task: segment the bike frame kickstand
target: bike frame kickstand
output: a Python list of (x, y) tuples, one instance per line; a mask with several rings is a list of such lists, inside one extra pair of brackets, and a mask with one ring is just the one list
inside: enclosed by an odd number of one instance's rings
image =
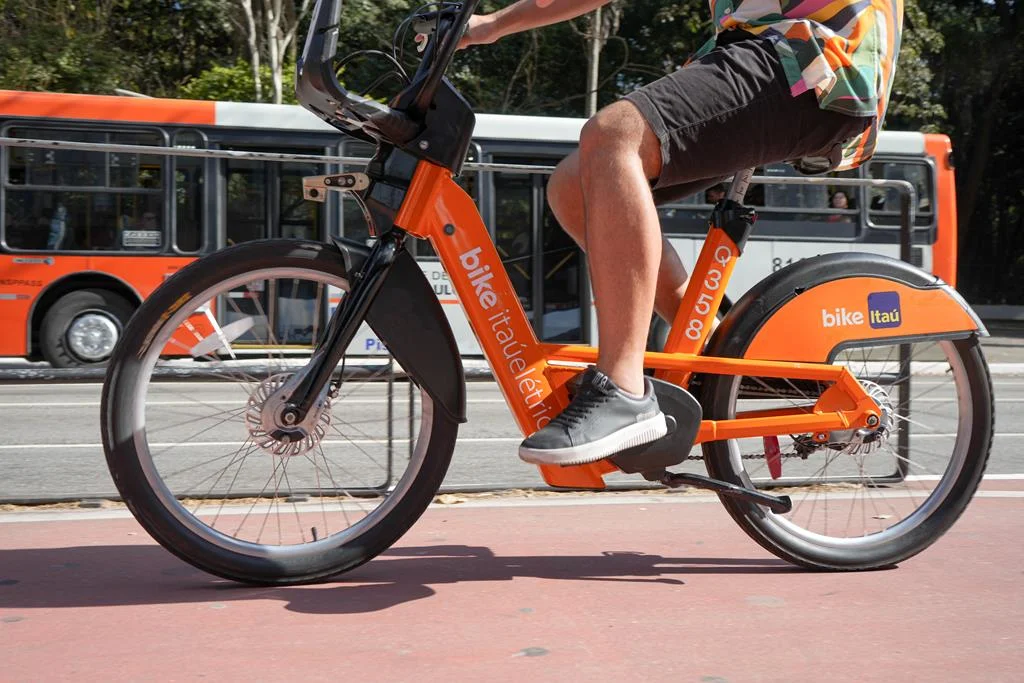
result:
[(651, 481), (657, 481), (671, 488), (676, 488), (687, 485), (714, 491), (723, 496), (736, 498), (763, 505), (777, 513), (789, 513), (792, 509), (792, 502), (790, 497), (785, 495), (775, 496), (696, 474), (686, 473), (674, 473), (664, 470), (654, 472), (644, 473), (645, 478)]

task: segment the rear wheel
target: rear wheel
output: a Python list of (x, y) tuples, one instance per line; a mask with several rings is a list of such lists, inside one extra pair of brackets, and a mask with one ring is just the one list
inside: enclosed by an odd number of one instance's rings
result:
[(387, 357), (347, 357), (341, 372), (301, 425), (281, 425), (279, 390), (300, 378), (311, 348), (322, 336), (327, 311), (349, 290), (341, 258), (330, 245), (298, 241), (270, 241), (242, 244), (201, 259), (169, 280), (137, 311), (111, 361), (103, 396), (103, 435), (108, 464), (121, 495), (145, 529), (172, 553), (209, 572), (238, 581), (281, 584), (317, 580), (357, 567), (392, 545), (422, 514), (444, 478), (455, 444), (458, 424), (413, 385), (397, 378)]
[[(817, 444), (810, 434), (710, 442), (702, 447), (710, 476), (771, 493), (787, 492), (794, 501), (791, 512), (779, 515), (759, 506), (723, 497), (722, 503), (747, 534), (778, 557), (815, 569), (860, 570), (892, 565), (916, 554), (938, 539), (963, 512), (981, 480), (990, 450), (993, 422), (990, 377), (976, 336), (960, 340), (927, 341), (910, 344), (877, 343), (843, 350), (831, 361), (847, 367), (882, 408), (882, 428), (876, 431), (831, 433), (827, 445)], [(740, 412), (795, 406), (812, 406), (826, 386), (814, 383), (753, 377), (711, 377), (706, 390), (705, 414), (712, 419), (730, 419)]]

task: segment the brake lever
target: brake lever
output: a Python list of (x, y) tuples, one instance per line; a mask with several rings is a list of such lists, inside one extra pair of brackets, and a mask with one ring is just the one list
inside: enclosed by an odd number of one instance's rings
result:
[(416, 49), (417, 53), (423, 53), (426, 49), (428, 45), (430, 38), (430, 34), (417, 32), (414, 41), (416, 44)]

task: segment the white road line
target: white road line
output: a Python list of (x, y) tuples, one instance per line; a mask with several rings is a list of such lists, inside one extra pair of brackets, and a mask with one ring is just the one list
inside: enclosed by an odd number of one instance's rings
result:
[[(1024, 480), (1024, 473), (1018, 474), (988, 474), (984, 475), (984, 480)], [(941, 475), (911, 475), (904, 478), (908, 481), (937, 481), (941, 479)]]
[[(952, 403), (956, 401), (956, 397), (944, 398), (931, 397), (927, 398), (911, 398), (911, 407), (916, 403)], [(1024, 403), (1024, 397), (1014, 397), (1010, 398), (996, 398), (993, 400), (997, 403)]]
[[(102, 448), (102, 444), (98, 443), (85, 444), (80, 442), (70, 444), (0, 444), (0, 451), (60, 449), (95, 449)], [(158, 442), (149, 444), (151, 448), (168, 448), (177, 447), (184, 448), (207, 447), (239, 447), (243, 444), (238, 441), (207, 441), (205, 442)], [(458, 443), (512, 443), (522, 441), (522, 437), (471, 437), (458, 439)], [(384, 444), (388, 443), (388, 439), (354, 439), (350, 440), (327, 440), (320, 442), (324, 445), (353, 445)], [(396, 439), (391, 443), (398, 444), (408, 443), (407, 439)]]
[[(0, 408), (18, 408), (57, 407), (65, 408), (78, 407), (97, 407), (101, 405), (99, 401), (89, 402), (37, 402), (27, 403), (23, 401), (16, 403), (0, 403)], [(146, 406), (157, 406), (236, 405), (241, 409), (246, 404), (238, 400), (199, 400), (195, 401), (147, 401)], [(387, 404), (387, 399), (346, 399), (334, 403), (334, 405), (373, 404)], [(467, 399), (467, 404), (505, 403), (504, 399)], [(400, 404), (404, 403), (407, 397), (396, 397), (395, 402)], [(202, 416), (197, 416), (197, 419), (202, 419)]]
[[(69, 443), (67, 444), (0, 444), (0, 451), (63, 449), (93, 449), (102, 448), (102, 443)], [(157, 442), (149, 444), (151, 448), (166, 448), (179, 447), (184, 448), (207, 447), (236, 447), (241, 446), (241, 442), (235, 441), (205, 441), (201, 442)], [(457, 443), (514, 443), (522, 441), (522, 437), (473, 437), (459, 438)], [(350, 440), (326, 440), (321, 443), (325, 445), (353, 445), (386, 444), (388, 439), (352, 439)], [(921, 439), (950, 438), (956, 437), (956, 433), (938, 433), (936, 434), (915, 434), (913, 438)], [(994, 437), (1024, 438), (1024, 433), (996, 433)], [(407, 443), (408, 439), (401, 439), (395, 438), (393, 444)]]

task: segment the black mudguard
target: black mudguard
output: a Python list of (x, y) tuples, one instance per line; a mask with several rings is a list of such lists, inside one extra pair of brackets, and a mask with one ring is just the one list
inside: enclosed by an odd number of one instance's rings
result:
[[(459, 422), (466, 422), (466, 393), (463, 367), (455, 338), (436, 294), (413, 257), (403, 249), (399, 253), (366, 316), (366, 321), (406, 372), (441, 408), (451, 418)], [(371, 250), (359, 242), (335, 238), (335, 243), (342, 255), (347, 275), (358, 273)]]

